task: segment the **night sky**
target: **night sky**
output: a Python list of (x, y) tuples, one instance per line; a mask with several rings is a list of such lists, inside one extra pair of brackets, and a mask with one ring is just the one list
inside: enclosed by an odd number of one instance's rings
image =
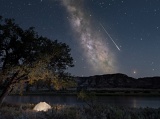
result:
[(56, 39), (61, 42), (64, 42), (70, 46), (71, 50), (71, 54), (74, 60), (75, 67), (69, 70), (72, 75), (79, 76), (86, 76), (103, 74), (118, 73), (123, 73), (133, 77), (160, 76), (160, 0), (0, 0), (0, 15), (6, 18), (14, 18), (17, 24), (19, 24), (22, 28), (26, 29), (32, 26), (34, 26), (38, 34), (49, 38), (52, 40)]

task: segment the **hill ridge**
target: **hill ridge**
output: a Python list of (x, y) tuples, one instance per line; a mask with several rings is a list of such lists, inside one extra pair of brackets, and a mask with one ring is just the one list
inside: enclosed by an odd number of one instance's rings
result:
[(158, 76), (152, 77), (136, 78), (130, 77), (125, 74), (119, 73), (115, 73), (117, 74), (108, 74), (98, 75), (82, 77), (75, 77), (75, 79), (78, 83), (78, 86), (81, 87), (85, 86), (89, 88), (135, 88), (152, 89), (160, 89), (160, 77)]

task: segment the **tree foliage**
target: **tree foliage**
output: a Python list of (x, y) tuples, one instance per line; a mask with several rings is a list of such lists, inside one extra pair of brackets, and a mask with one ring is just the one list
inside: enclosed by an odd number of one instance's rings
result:
[(67, 77), (70, 77), (66, 71), (69, 67), (73, 67), (73, 60), (70, 53), (71, 49), (65, 43), (59, 42), (56, 40), (51, 40), (45, 37), (39, 36), (37, 32), (36, 33), (33, 27), (31, 27), (27, 30), (23, 30), (19, 25), (15, 24), (15, 23), (14, 19), (4, 19), (0, 16), (0, 74), (1, 78), (0, 80), (3, 85), (9, 86), (8, 93), (17, 83), (22, 82), (27, 79), (31, 84), (35, 81), (38, 80), (48, 80), (54, 84), (57, 90), (68, 85), (67, 82), (69, 81)]

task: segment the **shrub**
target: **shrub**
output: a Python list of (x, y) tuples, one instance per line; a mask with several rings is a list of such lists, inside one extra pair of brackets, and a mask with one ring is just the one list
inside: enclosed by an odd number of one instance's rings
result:
[(160, 107), (159, 109), (147, 108), (135, 108), (123, 107), (107, 105), (93, 105), (92, 107), (88, 106), (83, 106), (79, 107), (75, 106), (59, 105), (52, 105), (52, 109), (47, 112), (36, 112), (32, 110), (34, 106), (33, 104), (17, 105), (12, 105), (4, 104), (0, 110), (0, 119), (160, 119)]

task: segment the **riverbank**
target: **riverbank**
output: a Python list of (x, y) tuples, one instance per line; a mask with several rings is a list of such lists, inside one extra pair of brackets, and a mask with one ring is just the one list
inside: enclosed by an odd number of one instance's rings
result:
[[(86, 90), (85, 92), (89, 94), (91, 93), (96, 96), (160, 96), (160, 89), (134, 89), (118, 88), (110, 88), (108, 89), (101, 89), (97, 90), (99, 89)], [(40, 91), (41, 90), (37, 91), (24, 92), (20, 94), (18, 93), (13, 93), (9, 95), (22, 95), (26, 96), (31, 95), (49, 95), (53, 96), (52, 95), (56, 96), (63, 95), (74, 96), (79, 94), (80, 93), (75, 90), (71, 90), (57, 91), (42, 90)]]
[(76, 106), (56, 105), (51, 105), (52, 107), (52, 109), (46, 112), (39, 112), (33, 111), (34, 104), (25, 104), (17, 105), (3, 104), (1, 108), (0, 109), (0, 119), (40, 119), (38, 118), (45, 119), (88, 119), (160, 119), (160, 107), (159, 109), (147, 108), (132, 108), (119, 106), (101, 105), (82, 106), (80, 107)]

